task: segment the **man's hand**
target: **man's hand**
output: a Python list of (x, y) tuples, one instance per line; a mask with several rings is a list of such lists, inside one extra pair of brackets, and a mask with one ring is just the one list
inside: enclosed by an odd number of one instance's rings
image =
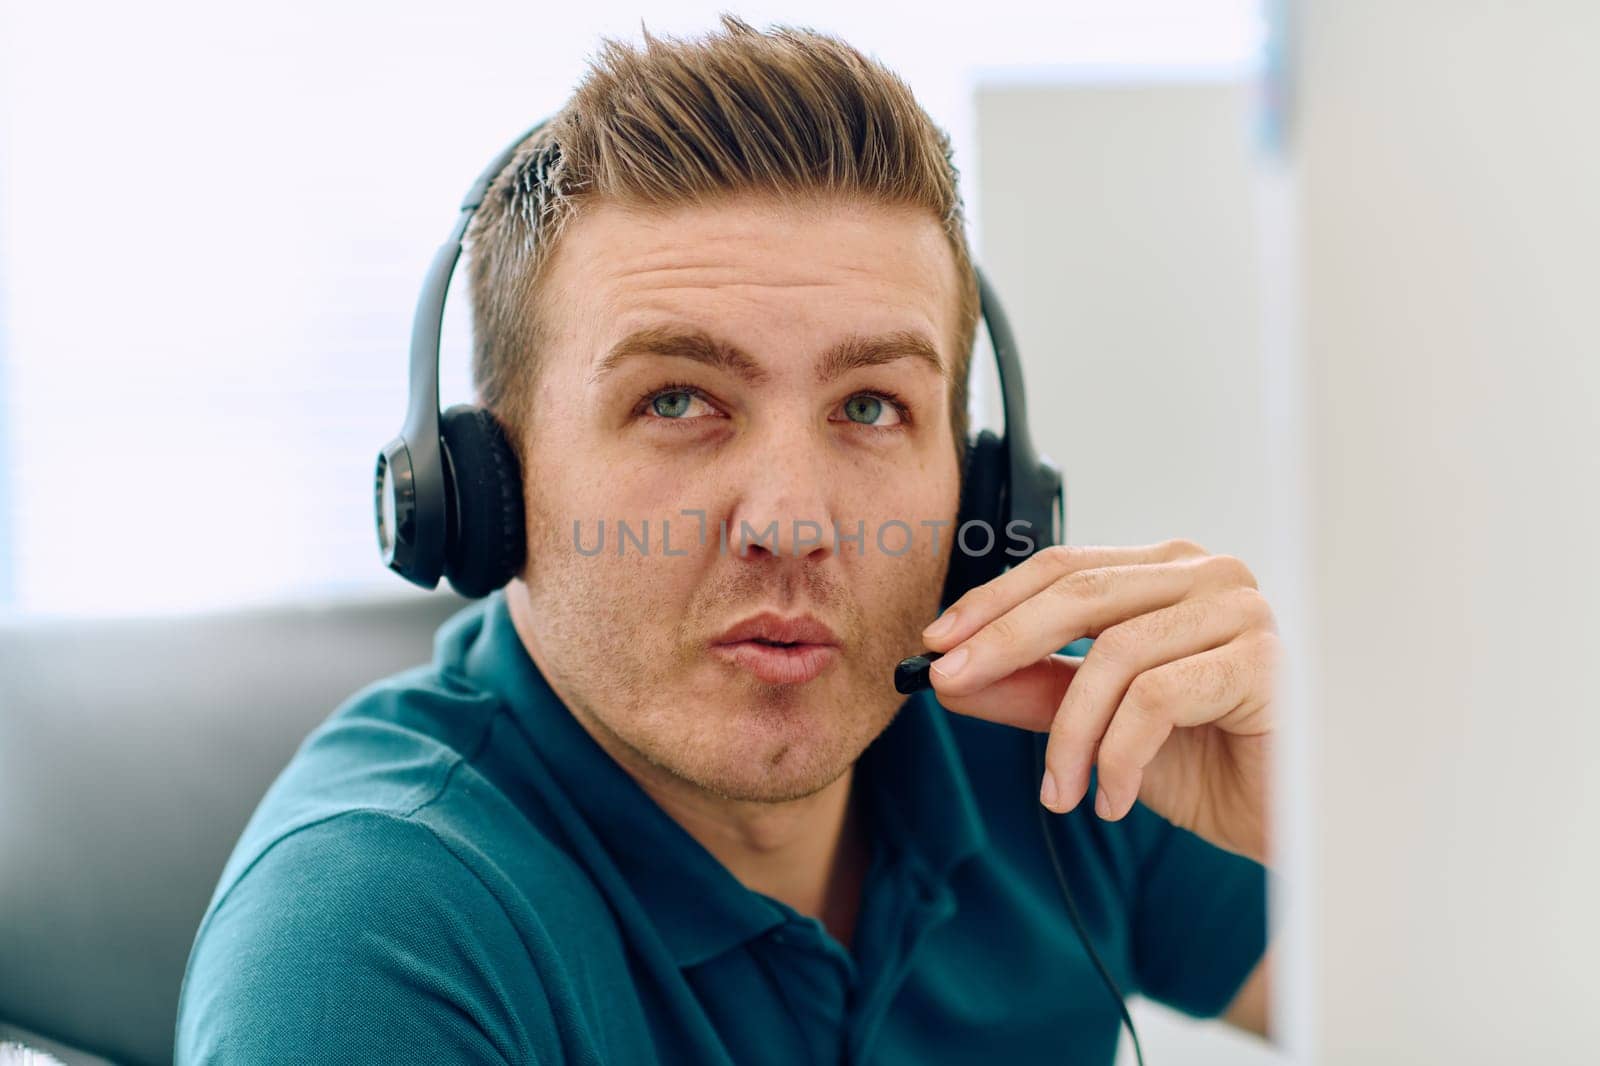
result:
[[(1140, 547), (1050, 547), (962, 597), (922, 633), (928, 649), (944, 652), (929, 675), (939, 702), (952, 710), (1049, 734), (1041, 803), (1058, 813), (1070, 810), (1086, 796), (1091, 766), (1099, 767), (1096, 812), (1105, 819), (1121, 819), (1138, 799), (1167, 819), (1219, 846), (1267, 862), (1266, 809), (1275, 676), (1281, 650), (1273, 614), (1246, 564), (1228, 555), (1212, 555), (1187, 540)], [(1052, 653), (1083, 636), (1097, 638), (1084, 659)]]

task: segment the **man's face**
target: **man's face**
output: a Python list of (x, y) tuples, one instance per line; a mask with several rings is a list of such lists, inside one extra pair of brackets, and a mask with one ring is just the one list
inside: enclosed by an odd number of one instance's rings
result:
[(920, 211), (864, 204), (786, 205), (760, 196), (660, 212), (592, 202), (568, 226), (540, 284), (540, 316), (545, 332), (526, 448), (528, 643), (537, 664), (566, 704), (622, 751), (720, 797), (773, 802), (807, 796), (836, 780), (887, 725), (903, 699), (891, 685), (895, 661), (920, 650), (919, 631), (936, 614), (951, 545), (960, 486), (949, 414), (958, 296), (954, 256), (937, 221)]

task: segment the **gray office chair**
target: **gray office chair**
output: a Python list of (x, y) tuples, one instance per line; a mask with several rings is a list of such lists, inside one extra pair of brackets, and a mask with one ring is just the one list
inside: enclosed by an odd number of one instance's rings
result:
[(446, 591), (173, 618), (104, 621), (0, 620), (0, 1040), (20, 1040), (73, 1064), (171, 1062), (178, 991), (192, 940), (227, 857), (260, 797), (308, 732), (360, 687), (410, 666), (431, 661), (435, 629), (468, 602)]

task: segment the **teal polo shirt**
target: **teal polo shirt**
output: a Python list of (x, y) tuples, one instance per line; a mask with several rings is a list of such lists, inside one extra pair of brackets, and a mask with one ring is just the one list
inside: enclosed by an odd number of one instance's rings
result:
[[(874, 844), (852, 947), (844, 948), (819, 921), (741, 883), (644, 793), (569, 714), (519, 642), (502, 591), (455, 614), (436, 633), (433, 662), (374, 683), (353, 696), (311, 734), (264, 798), (233, 853), (196, 937), (182, 988), (175, 1055), (179, 1063), (311, 1063), (771, 1064), (1112, 1063), (1119, 1015), (1070, 924), (1039, 832), (1032, 734), (946, 711), (926, 691), (909, 698), (856, 766)], [(1088, 932), (1121, 988), (1202, 1017), (1223, 1011), (1265, 948), (1266, 878), (1260, 865), (1209, 845), (1138, 804), (1121, 823), (1101, 823), (1087, 804), (1050, 822)]]

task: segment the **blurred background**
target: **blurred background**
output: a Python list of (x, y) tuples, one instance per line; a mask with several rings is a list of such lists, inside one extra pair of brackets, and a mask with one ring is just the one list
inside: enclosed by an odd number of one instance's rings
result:
[[(421, 597), (379, 565), (372, 525), (372, 460), (402, 422), (409, 322), (424, 269), (471, 177), (512, 137), (563, 102), (601, 36), (704, 32), (720, 12), (836, 32), (902, 74), (953, 138), (976, 245), (1018, 326), (1038, 438), (1066, 474), (1071, 542), (1144, 543), (1181, 535), (1246, 560), (1260, 577), (1291, 649), (1278, 803), (1282, 853), (1274, 872), (1277, 1048), (1140, 1002), (1134, 1011), (1150, 1063), (1592, 1061), (1600, 896), (1600, 703), (1592, 673), (1600, 582), (1600, 207), (1600, 6), (1588, 1), (991, 0), (982, 4), (498, 2), (67, 5), (8, 0), (0, 11), (0, 760), (33, 758), (19, 707), (49, 704), (4, 671), (120, 622), (191, 636), (232, 613)], [(21, 823), (20, 789), (0, 830), (0, 1024), (7, 1018), (5, 984), (31, 981), (14, 873), (48, 837)], [(443, 405), (469, 399), (466, 302), (459, 286), (446, 325)]]

